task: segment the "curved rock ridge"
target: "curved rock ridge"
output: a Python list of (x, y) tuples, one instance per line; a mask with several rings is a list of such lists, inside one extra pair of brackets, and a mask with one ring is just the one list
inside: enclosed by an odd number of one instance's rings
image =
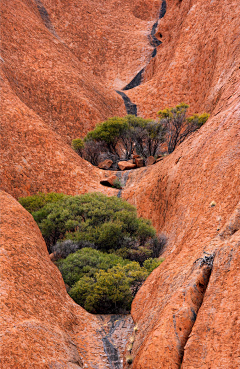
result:
[[(1, 267), (0, 283), (1, 287), (1, 315), (0, 319), (1, 351), (1, 368), (25, 369), (30, 368), (62, 368), (75, 369), (79, 368), (100, 369), (113, 369), (105, 340), (110, 344), (118, 341), (121, 361), (127, 337), (132, 329), (131, 317), (127, 316), (108, 316), (106, 321), (102, 318), (88, 313), (71, 299), (67, 293), (62, 277), (58, 269), (50, 260), (47, 249), (39, 229), (32, 217), (17, 201), (8, 194), (0, 191), (1, 215), (1, 247), (0, 251)], [(106, 332), (110, 323), (111, 331)]]
[(1, 138), (1, 188), (16, 197), (26, 196), (40, 191), (45, 192), (61, 192), (74, 195), (92, 191), (104, 192), (110, 195), (116, 194), (116, 190), (104, 187), (100, 185), (100, 180), (106, 176), (105, 172), (93, 166), (88, 162), (80, 158), (61, 136), (55, 132), (31, 109), (26, 106), (14, 93), (11, 89), (7, 80), (3, 76), (1, 94), (2, 121)]
[(214, 0), (167, 0), (167, 11), (164, 18), (160, 19), (156, 33), (156, 37), (163, 42), (158, 48), (157, 54), (146, 67), (142, 84), (134, 89), (128, 91), (128, 95), (132, 102), (138, 106), (138, 112), (140, 116), (156, 118), (157, 111), (168, 106), (173, 106), (181, 102), (189, 103), (192, 114), (206, 111), (210, 113), (219, 111), (222, 107), (219, 101), (224, 94), (233, 79), (239, 80), (239, 26), (238, 15), (240, 11), (240, 4), (238, 0), (228, 0), (224, 1)]
[(59, 134), (68, 143), (78, 136), (82, 137), (100, 121), (114, 115), (124, 115), (124, 106), (117, 94), (104, 86), (99, 79), (93, 75), (91, 69), (84, 67), (84, 65), (71, 50), (53, 25), (56, 35), (46, 25), (42, 18), (45, 13), (38, 9), (45, 9), (48, 15), (48, 23), (52, 21), (51, 15), (47, 10), (47, 5), (42, 1), (12, 0), (3, 2), (1, 7), (2, 15), (2, 42), (1, 47), (3, 60), (2, 65), (4, 73), (10, 84), (12, 90), (27, 107), (31, 109), (52, 129)]
[[(225, 105), (221, 112), (216, 114), (197, 132), (193, 134), (170, 155), (150, 168), (141, 168), (131, 173), (121, 196), (137, 206), (139, 215), (151, 218), (155, 226), (168, 237), (168, 245), (163, 255), (166, 259), (148, 278), (133, 301), (132, 308), (132, 315), (139, 328), (133, 348), (133, 369), (177, 368), (218, 368), (236, 368), (240, 366), (239, 357), (240, 347), (238, 337), (240, 328), (238, 318), (240, 310), (239, 299), (239, 285), (240, 271), (239, 256), (240, 234), (240, 208), (239, 199), (240, 177), (240, 94), (235, 94), (219, 102)], [(214, 258), (211, 273), (207, 275), (208, 267), (201, 263), (209, 257)]]

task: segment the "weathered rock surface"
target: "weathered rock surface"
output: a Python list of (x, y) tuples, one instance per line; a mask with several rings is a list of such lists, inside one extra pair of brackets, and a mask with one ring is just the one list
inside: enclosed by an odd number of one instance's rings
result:
[(136, 164), (137, 168), (143, 167), (144, 165), (144, 163), (143, 158), (139, 157), (141, 158), (138, 157), (134, 159), (134, 160)]
[[(122, 196), (137, 206), (139, 215), (151, 218), (155, 226), (168, 237), (167, 250), (163, 256), (167, 259), (154, 271), (141, 288), (133, 302), (132, 309), (133, 320), (140, 326), (133, 349), (134, 360), (133, 369), (177, 368), (182, 364), (181, 368), (239, 368), (239, 341), (235, 339), (239, 334), (239, 323), (236, 319), (240, 312), (239, 299), (239, 287), (240, 269), (239, 258), (240, 230), (239, 216), (240, 160), (240, 98), (236, 95), (232, 99), (230, 94), (227, 104), (223, 99), (220, 103), (225, 105), (221, 112), (217, 112), (201, 129), (190, 137), (170, 155), (156, 165), (131, 172)], [(207, 256), (204, 252), (215, 255), (209, 282), (205, 276), (201, 282), (199, 277), (204, 271), (204, 264), (201, 268), (198, 259)], [(217, 205), (211, 206), (213, 200)]]
[(101, 180), (100, 183), (101, 184), (105, 186), (113, 187), (111, 186), (113, 186), (115, 182), (119, 180), (117, 176), (115, 175), (113, 175), (111, 176)]
[[(239, 26), (238, 15), (240, 11), (240, 4), (238, 0), (196, 0), (192, 1), (188, 0), (181, 1), (167, 0), (167, 8), (165, 16), (159, 22), (156, 35), (162, 43), (157, 49), (157, 54), (148, 65), (145, 71), (143, 84), (126, 92), (133, 102), (138, 106), (138, 114), (147, 118), (151, 117), (155, 119), (157, 111), (168, 106), (174, 106), (180, 102), (185, 102), (189, 104), (191, 113), (200, 113), (205, 111), (209, 113), (221, 111), (223, 106), (220, 102), (224, 96), (227, 89), (231, 88), (233, 84), (237, 85), (239, 78)], [(236, 92), (232, 91), (232, 96)]]
[[(88, 162), (84, 160), (63, 140), (61, 136), (49, 128), (49, 126), (31, 109), (26, 106), (22, 102), (11, 89), (8, 82), (3, 75), (1, 94), (2, 121), (1, 134), (1, 145), (0, 149), (1, 159), (1, 188), (16, 197), (25, 196), (39, 192), (37, 191), (48, 192), (54, 191), (70, 194), (80, 194), (89, 191), (103, 191), (102, 187), (99, 183), (100, 179), (105, 176), (105, 172), (93, 166)], [(105, 188), (104, 192), (113, 195), (115, 190)]]
[(146, 166), (153, 165), (156, 161), (156, 160), (153, 156), (149, 156), (146, 161)]
[(112, 160), (108, 159), (104, 160), (104, 161), (99, 163), (98, 166), (98, 168), (103, 169), (108, 169), (112, 166), (113, 162)]
[[(154, 271), (140, 290), (133, 303), (132, 314), (139, 327), (133, 347), (134, 369), (178, 368), (195, 369), (235, 369), (240, 367), (239, 358), (239, 227), (240, 149), (239, 22), (240, 3), (236, 0), (167, 0), (167, 14), (160, 20), (156, 36), (163, 41), (143, 74), (144, 81), (140, 86), (126, 92), (138, 109), (138, 115), (155, 118), (158, 109), (184, 102), (191, 104), (191, 112), (211, 112), (211, 118), (199, 131), (193, 134), (174, 152), (155, 165), (122, 174), (127, 187), (119, 194), (137, 206), (139, 214), (152, 220), (156, 228), (168, 236), (168, 244), (164, 256), (166, 260)], [(75, 194), (91, 191), (103, 191), (109, 194), (118, 194), (117, 190), (101, 186), (99, 181), (107, 174), (82, 160), (70, 147), (71, 139), (84, 136), (96, 123), (113, 115), (125, 115), (123, 100), (113, 91), (127, 85), (149, 60), (152, 49), (149, 45), (148, 36), (161, 4), (155, 1), (118, 1), (110, 0), (103, 2), (41, 0), (3, 0), (1, 8), (3, 13), (2, 22), (2, 99), (1, 188), (17, 197), (43, 191), (54, 191)], [(85, 367), (98, 369), (111, 367), (104, 349), (99, 321), (75, 304), (67, 295), (60, 274), (50, 261), (38, 228), (30, 216), (8, 195), (2, 195), (2, 232), (4, 236), (1, 265), (3, 311), (1, 317), (3, 368), (70, 368)], [(208, 255), (214, 255), (213, 267), (209, 268), (201, 261)]]
[[(14, 199), (9, 195), (1, 191), (0, 195), (1, 213), (1, 303), (0, 329), (1, 341), (1, 368), (67, 368), (71, 369), (84, 368), (94, 368), (109, 369), (113, 367), (105, 346), (108, 338), (114, 345), (115, 340), (119, 342), (119, 346), (123, 345), (131, 331), (133, 324), (130, 317), (118, 317), (118, 324), (114, 318), (109, 317), (109, 321), (113, 321), (109, 333), (104, 325), (98, 317), (90, 314), (73, 302), (67, 293), (60, 273), (55, 265), (50, 260), (46, 247), (39, 229), (30, 214)], [(116, 353), (122, 361), (123, 347)]]

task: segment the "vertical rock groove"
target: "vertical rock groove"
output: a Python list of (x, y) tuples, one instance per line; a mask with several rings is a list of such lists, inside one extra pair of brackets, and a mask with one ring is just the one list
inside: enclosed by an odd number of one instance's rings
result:
[[(163, 18), (166, 13), (167, 5), (166, 0), (162, 0), (161, 8), (159, 14), (157, 21), (153, 24), (150, 35), (148, 37), (150, 45), (155, 48), (154, 49), (151, 55), (150, 60), (156, 56), (157, 52), (157, 46), (159, 46), (162, 42), (156, 38), (155, 34), (160, 19)], [(122, 90), (123, 91), (129, 90), (134, 88), (138, 86), (142, 83), (143, 76), (146, 66), (140, 70), (134, 77)], [(131, 101), (127, 95), (120, 91), (116, 91), (117, 93), (121, 95), (124, 101), (125, 106), (127, 113), (128, 114), (132, 114), (137, 116), (137, 106), (133, 103)], [(40, 0), (36, 0), (34, 1), (38, 1)]]

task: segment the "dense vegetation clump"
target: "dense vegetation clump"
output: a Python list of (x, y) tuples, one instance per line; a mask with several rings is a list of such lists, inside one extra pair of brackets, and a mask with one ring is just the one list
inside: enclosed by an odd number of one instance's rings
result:
[(135, 249), (135, 242), (140, 246), (145, 246), (150, 239), (155, 237), (156, 233), (149, 220), (137, 217), (136, 208), (125, 201), (114, 196), (108, 197), (99, 193), (91, 193), (78, 196), (65, 196), (56, 202), (47, 204), (37, 211), (32, 213), (35, 220), (37, 222), (50, 251), (52, 251), (52, 247), (59, 240), (70, 239), (76, 241), (90, 241), (96, 248), (104, 251), (117, 250), (132, 244)]
[(145, 159), (150, 156), (155, 156), (158, 154), (160, 146), (164, 141), (165, 132), (163, 126), (157, 122), (132, 115), (128, 115), (125, 117), (113, 117), (97, 125), (96, 128), (88, 133), (84, 140), (76, 139), (72, 141), (72, 146), (78, 154), (95, 165), (102, 160), (109, 158), (115, 163), (120, 160), (129, 160), (134, 150)]
[(138, 218), (135, 207), (118, 197), (108, 197), (99, 193), (95, 193), (73, 196), (52, 193), (47, 195), (41, 194), (21, 199), (21, 203), (31, 212), (39, 227), (47, 244), (49, 252), (54, 252), (57, 263), (65, 282), (70, 288), (69, 293), (74, 300), (90, 312), (107, 313), (113, 313), (129, 311), (132, 299), (145, 279), (161, 262), (157, 259), (165, 243), (165, 238), (156, 236), (156, 232), (149, 220)]
[(72, 141), (72, 146), (79, 155), (90, 162), (94, 165), (98, 165), (100, 161), (107, 159), (111, 159), (113, 163), (112, 169), (117, 169), (117, 163), (121, 160), (129, 160), (133, 154), (140, 155), (144, 161), (150, 156), (158, 157), (159, 155), (164, 153), (166, 144), (168, 153), (173, 152), (176, 147), (183, 142), (185, 138), (198, 129), (207, 121), (209, 114), (205, 113), (199, 115), (195, 114), (187, 118), (187, 112), (189, 105), (182, 103), (173, 108), (167, 108), (158, 112), (159, 119), (156, 121), (130, 115), (123, 117), (113, 117), (97, 125), (94, 130), (90, 131), (84, 139), (79, 138)]
[(18, 200), (23, 207), (29, 212), (32, 214), (32, 213), (37, 211), (44, 207), (46, 204), (50, 203), (54, 203), (65, 197), (66, 195), (60, 193), (56, 193), (52, 192), (53, 193), (47, 193), (47, 194), (39, 192), (38, 194), (26, 197), (19, 198)]
[(63, 276), (64, 280), (71, 288), (69, 292), (70, 296), (79, 304), (90, 312), (97, 313), (110, 313), (114, 311), (116, 313), (123, 313), (130, 310), (131, 303), (136, 293), (144, 281), (154, 268), (161, 264), (161, 261), (150, 259), (145, 261), (142, 267), (137, 262), (124, 259), (114, 254), (108, 254), (89, 248), (84, 248), (70, 255), (64, 260), (58, 261), (58, 266)]

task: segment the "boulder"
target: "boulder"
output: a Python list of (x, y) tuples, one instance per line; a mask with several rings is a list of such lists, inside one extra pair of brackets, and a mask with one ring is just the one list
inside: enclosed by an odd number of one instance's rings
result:
[(119, 163), (118, 161), (118, 166), (120, 170), (128, 170), (136, 168), (136, 164), (134, 164), (128, 161), (120, 161)]
[(112, 175), (112, 176), (105, 178), (100, 181), (100, 185), (101, 184), (108, 187), (112, 187), (114, 186), (114, 182), (119, 179), (118, 178), (116, 175)]
[(137, 168), (143, 167), (144, 166), (144, 162), (143, 158), (139, 157), (138, 157), (134, 159), (136, 160), (135, 161)]
[(162, 161), (164, 157), (160, 156), (162, 157), (157, 158), (156, 162)]
[(146, 166), (153, 165), (156, 161), (154, 157), (153, 156), (149, 156), (146, 161)]
[(113, 162), (112, 160), (108, 159), (107, 159), (103, 161), (98, 164), (98, 168), (103, 169), (108, 169), (112, 166)]

